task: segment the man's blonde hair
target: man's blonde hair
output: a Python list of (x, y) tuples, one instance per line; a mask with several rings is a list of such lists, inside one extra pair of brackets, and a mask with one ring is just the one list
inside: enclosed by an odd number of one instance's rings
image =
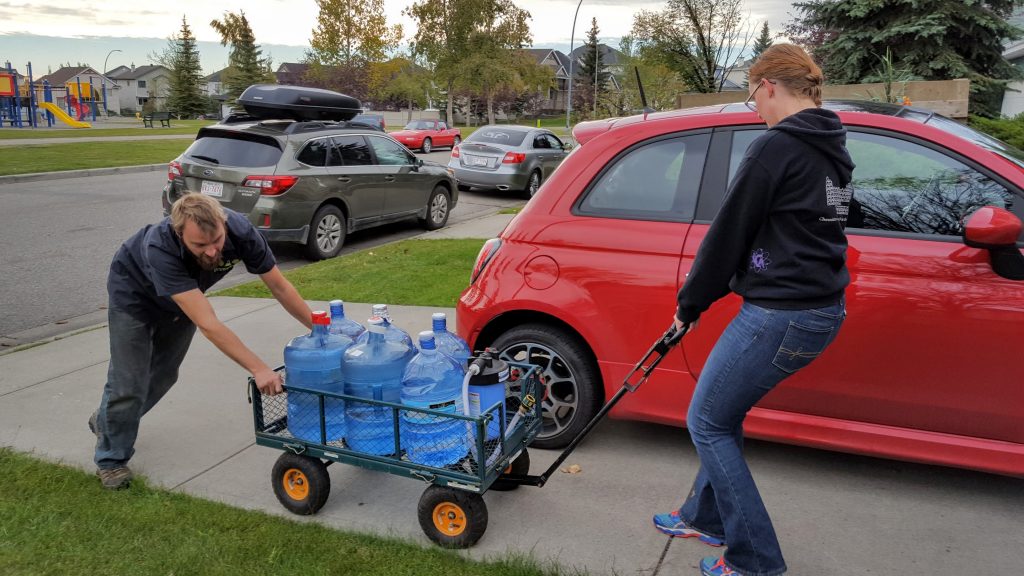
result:
[(226, 223), (227, 215), (219, 202), (208, 196), (197, 193), (187, 193), (173, 203), (171, 210), (171, 219), (172, 227), (178, 235), (182, 234), (187, 221), (192, 221), (204, 232), (208, 234), (215, 234), (221, 230), (221, 226)]

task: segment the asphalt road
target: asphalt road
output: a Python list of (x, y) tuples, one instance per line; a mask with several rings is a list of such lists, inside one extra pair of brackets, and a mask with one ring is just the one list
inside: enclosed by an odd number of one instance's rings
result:
[[(160, 193), (166, 177), (162, 172), (136, 173), (0, 185), (0, 311), (0, 345), (10, 347), (105, 321), (106, 276), (111, 257), (122, 242), (141, 227), (162, 217)], [(523, 202), (513, 192), (486, 193), (462, 192), (458, 205), (450, 214), (450, 224), (493, 213), (502, 207)], [(347, 239), (343, 254), (417, 235), (423, 231), (414, 220), (356, 233)], [(305, 265), (300, 250), (292, 245), (273, 245), (283, 270)], [(243, 268), (233, 272), (218, 284), (219, 289), (252, 279)], [(444, 150), (420, 157), (442, 163), (447, 163), (450, 151)]]

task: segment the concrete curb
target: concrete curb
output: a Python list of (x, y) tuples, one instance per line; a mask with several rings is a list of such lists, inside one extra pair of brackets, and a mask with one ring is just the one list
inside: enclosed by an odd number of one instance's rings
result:
[(166, 170), (167, 166), (166, 161), (165, 163), (145, 165), (113, 167), (63, 171), (0, 176), (0, 185), (29, 182), (51, 180), (67, 179), (83, 177), (145, 172)]

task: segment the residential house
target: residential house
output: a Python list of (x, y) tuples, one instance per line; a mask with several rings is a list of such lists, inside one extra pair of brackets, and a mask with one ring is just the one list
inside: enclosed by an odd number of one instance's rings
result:
[(165, 106), (169, 90), (171, 71), (162, 65), (148, 65), (135, 67), (133, 63), (132, 67), (120, 66), (108, 72), (107, 76), (119, 85), (122, 89), (120, 103), (122, 114), (141, 112), (151, 100), (155, 109), (162, 110)]
[(76, 66), (72, 67), (61, 67), (56, 71), (33, 80), (37, 88), (37, 96), (42, 99), (44, 82), (49, 84), (54, 102), (60, 108), (67, 109), (67, 94), (74, 95), (77, 99), (79, 94), (84, 95), (83, 101), (89, 101), (94, 91), (98, 105), (97, 114), (103, 114), (104, 108), (102, 104), (105, 98), (107, 104), (106, 108), (117, 112), (120, 108), (121, 89), (108, 74), (103, 74), (89, 66)]
[(569, 58), (559, 50), (540, 48), (532, 49), (524, 49), (523, 52), (532, 57), (537, 64), (551, 69), (554, 80), (554, 85), (547, 87), (538, 106), (539, 111), (546, 114), (565, 112), (567, 99), (569, 72)]
[[(622, 89), (622, 82), (625, 72), (625, 54), (616, 49), (599, 42), (598, 46), (601, 62), (606, 72), (610, 73), (611, 90), (618, 91)], [(584, 64), (583, 60), (588, 54), (589, 46), (585, 44), (572, 51), (570, 55), (573, 61), (574, 74), (577, 74), (580, 67)]]
[[(1001, 115), (1005, 117), (1014, 117), (1024, 113), (1024, 81), (1013, 81), (1008, 83), (1003, 98)], [(1024, 40), (1012, 41), (1004, 46), (1003, 57), (1017, 68), (1024, 70)], [(1008, 20), (1012, 24), (1018, 28), (1024, 28), (1024, 8), (1018, 8)]]
[(224, 75), (228, 68), (224, 68), (203, 78), (204, 85), (202, 87), (203, 94), (208, 97), (218, 101), (220, 104), (220, 112), (219, 117), (224, 118), (230, 115), (231, 107), (226, 103), (227, 99), (225, 92), (224, 79)]
[(280, 64), (276, 72), (274, 73), (278, 84), (283, 85), (305, 85), (304, 77), (309, 67), (307, 63), (290, 63), (286, 62)]

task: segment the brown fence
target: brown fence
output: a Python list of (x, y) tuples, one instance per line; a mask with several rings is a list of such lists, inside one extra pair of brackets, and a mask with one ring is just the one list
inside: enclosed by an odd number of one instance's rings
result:
[[(956, 119), (967, 119), (970, 82), (967, 78), (943, 81), (916, 81), (892, 84), (893, 94), (899, 98), (908, 97), (914, 107), (929, 109), (945, 116)], [(885, 89), (882, 83), (866, 84), (828, 85), (823, 86), (823, 98), (828, 99), (857, 99), (861, 100), (884, 99)], [(677, 96), (677, 107), (682, 108), (739, 102), (743, 102), (747, 96), (746, 91), (730, 91), (711, 94), (682, 94)]]

